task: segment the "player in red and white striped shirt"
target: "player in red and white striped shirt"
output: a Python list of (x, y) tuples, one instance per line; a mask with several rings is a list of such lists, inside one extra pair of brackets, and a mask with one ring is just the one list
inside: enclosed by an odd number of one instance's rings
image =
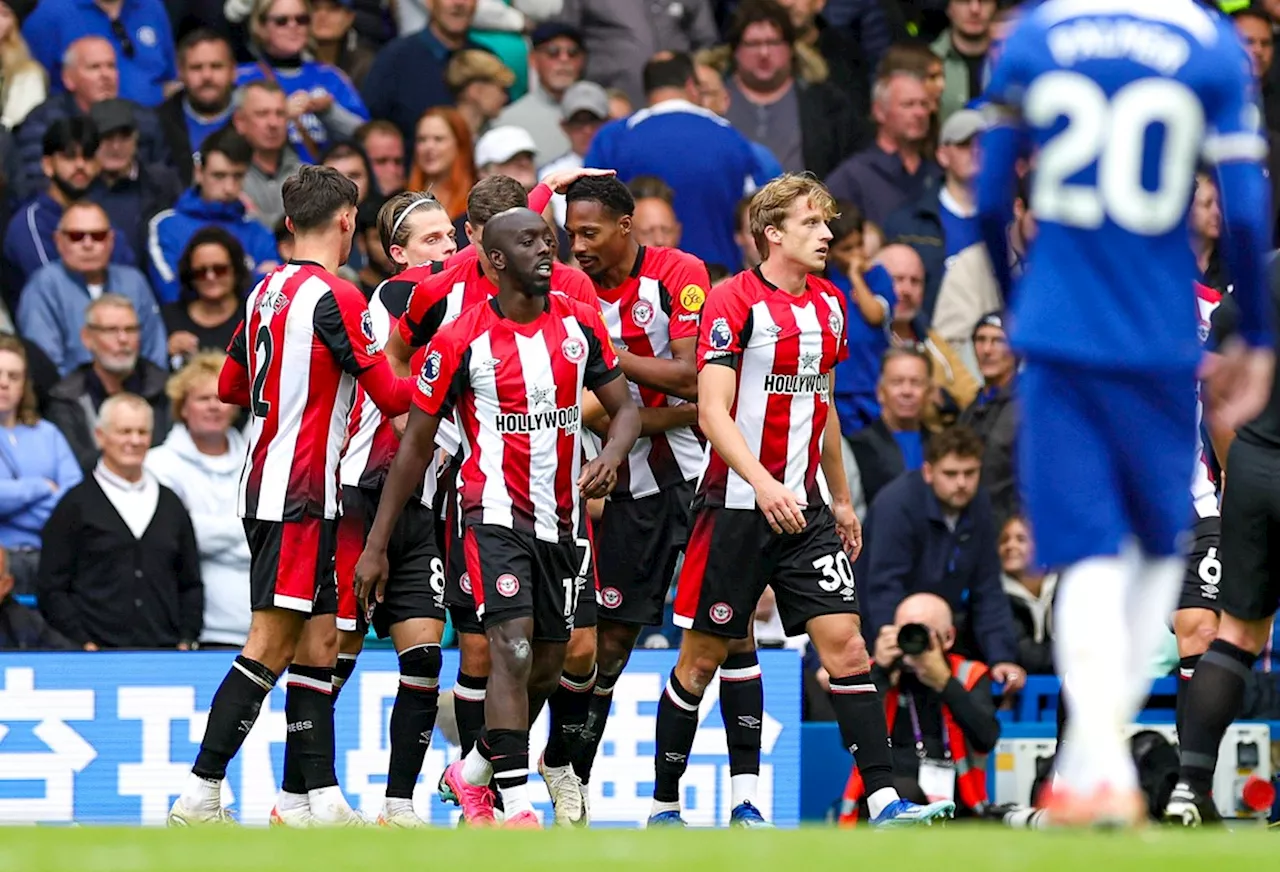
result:
[(338, 465), (357, 381), (389, 415), (403, 414), (408, 408), (411, 383), (396, 379), (379, 350), (362, 293), (333, 274), (349, 255), (355, 224), (356, 186), (333, 169), (307, 166), (285, 182), (282, 192), (287, 219), (295, 235), (296, 259), (268, 274), (248, 296), (245, 319), (233, 339), (218, 387), (221, 399), (251, 408), (247, 456), (241, 480), (240, 509), (251, 551), (251, 603), (254, 613), (248, 642), (216, 693), (192, 776), (170, 812), (169, 823), (179, 826), (227, 819), (219, 794), (226, 767), (255, 721), (260, 705), (285, 667), (291, 668), (285, 707), (289, 726), (285, 755), (296, 764), (300, 792), (308, 793), (310, 818), (317, 824), (360, 822), (337, 786), (333, 755), (332, 675), (336, 657), (334, 557), (334, 533), (339, 510)]
[[(495, 216), (485, 229), (484, 249), (501, 285), (496, 299), (469, 309), (432, 339), (422, 366), (414, 411), (393, 464), (367, 545), (356, 569), (360, 585), (381, 586), (386, 576), (386, 544), (404, 502), (430, 458), (440, 417), (456, 410), (465, 458), (458, 479), (468, 572), (473, 580), (476, 608), (484, 624), (492, 659), (485, 730), (466, 759), (450, 766), (441, 782), (442, 795), (459, 802), (468, 821), (492, 820), (491, 778), (501, 790), (509, 827), (538, 827), (527, 793), (529, 704), (550, 693), (561, 673), (566, 645), (573, 627), (579, 497), (604, 497), (616, 482), (616, 470), (639, 433), (639, 419), (598, 312), (550, 291), (555, 239), (543, 219), (525, 208)], [(611, 415), (610, 445), (580, 471), (582, 389), (592, 389)]]
[[(676, 249), (639, 246), (631, 232), (635, 202), (628, 188), (615, 178), (588, 178), (574, 183), (567, 189), (567, 230), (577, 262), (590, 276), (634, 399), (641, 407), (642, 432), (595, 527), (597, 567), (601, 580), (597, 642), (598, 671), (586, 721), (570, 748), (550, 738), (540, 767), (549, 783), (570, 766), (585, 785), (604, 730), (615, 687), (643, 626), (662, 624), (667, 592), (689, 531), (689, 508), (696, 480), (704, 465), (704, 447), (695, 429), (697, 390), (696, 348), (699, 312), (711, 286), (706, 266), (697, 258)], [(743, 732), (749, 745), (760, 731), (740, 724), (762, 722), (763, 702), (753, 644), (747, 639), (730, 667), (741, 669), (746, 680), (735, 687), (747, 704), (740, 707), (737, 693), (726, 694), (721, 700), (734, 763)]]
[(772, 586), (787, 635), (807, 633), (830, 677), (831, 697), (844, 744), (857, 753), (860, 770), (874, 772), (867, 790), (873, 824), (909, 823), (954, 813), (953, 802), (917, 806), (900, 799), (895, 790), (884, 712), (870, 673), (870, 660), (862, 637), (850, 557), (856, 557), (861, 535), (844, 473), (837, 416), (830, 412), (833, 367), (847, 355), (844, 302), (838, 289), (821, 277), (832, 236), (827, 223), (836, 213), (834, 201), (823, 185), (809, 176), (783, 175), (755, 193), (749, 211), (751, 229), (764, 262), (712, 290), (703, 308), (698, 347), (700, 425), (713, 448), (694, 503), (694, 524), (681, 573), (675, 607), (675, 623), (685, 629), (678, 660), (659, 703), (656, 728), (654, 803), (649, 825), (680, 825), (679, 783), (691, 751), (702, 694), (728, 653), (728, 640), (747, 636), (750, 616), (766, 584)]

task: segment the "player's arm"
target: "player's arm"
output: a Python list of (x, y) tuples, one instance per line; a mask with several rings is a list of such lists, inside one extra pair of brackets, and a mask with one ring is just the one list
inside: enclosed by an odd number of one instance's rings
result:
[[(830, 397), (824, 429), (820, 464), (831, 495), (831, 506), (838, 532), (851, 560), (856, 560), (861, 551), (862, 543), (861, 525), (853, 508), (852, 499), (842, 457), (842, 439), (838, 418), (834, 410), (834, 400)], [(832, 373), (832, 388), (834, 388), (834, 373)]]
[[(697, 406), (692, 403), (684, 403), (674, 406), (664, 406), (655, 408), (639, 407), (640, 425), (640, 437), (649, 437), (677, 429), (697, 424)], [(593, 433), (603, 438), (607, 433), (611, 423), (611, 418), (598, 399), (592, 392), (584, 392), (583, 413), (584, 426)]]
[(616, 469), (626, 459), (641, 431), (640, 415), (624, 378), (614, 377), (606, 382), (594, 385), (593, 392), (610, 419), (610, 423), (605, 435), (605, 445), (600, 454), (582, 469), (578, 483), (582, 495), (589, 499), (606, 496), (616, 484)]
[(404, 324), (404, 317), (397, 324), (393, 326), (383, 350), (389, 364), (395, 375), (402, 378), (407, 377), (411, 374), (410, 362), (414, 351), (402, 334), (402, 329), (399, 325)]
[(775, 532), (797, 533), (806, 526), (802, 511), (793, 493), (781, 483), (774, 479), (751, 451), (731, 415), (736, 392), (736, 373), (731, 364), (733, 359), (728, 357), (709, 360), (698, 376), (699, 404), (698, 424), (714, 449), (735, 472), (753, 487), (758, 505)]
[(696, 334), (685, 338), (671, 340), (669, 346), (672, 357), (667, 359), (636, 355), (626, 351), (618, 351), (620, 363), (627, 378), (639, 385), (693, 402), (698, 399), (698, 379), (696, 367)]
[(982, 158), (976, 189), (977, 220), (981, 237), (987, 248), (1001, 294), (1007, 305), (1012, 298), (1012, 278), (1007, 230), (1013, 220), (1013, 203), (1015, 192), (1017, 158), (1021, 149), (1022, 133), (1009, 115), (989, 111), (988, 115), (995, 119), (981, 136), (980, 143)]
[(396, 377), (379, 346), (369, 311), (362, 295), (354, 286), (342, 283), (320, 298), (316, 305), (313, 320), (314, 333), (330, 351), (343, 371), (354, 377), (384, 415), (393, 418), (408, 411), (413, 387), (412, 379)]
[(251, 403), (250, 384), (247, 366), (247, 350), (244, 335), (244, 325), (243, 320), (238, 327), (228, 348), (228, 353), (219, 374), (218, 385), (218, 395), (220, 400), (225, 403), (245, 408), (249, 407)]

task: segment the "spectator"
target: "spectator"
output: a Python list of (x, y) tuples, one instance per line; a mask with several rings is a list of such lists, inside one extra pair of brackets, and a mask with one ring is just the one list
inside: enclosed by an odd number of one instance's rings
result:
[[(894, 785), (899, 795), (912, 802), (955, 797), (958, 817), (982, 817), (988, 805), (986, 756), (994, 749), (1001, 733), (996, 715), (990, 673), (986, 664), (951, 653), (957, 636), (951, 609), (946, 600), (931, 593), (918, 593), (904, 599), (896, 610), (893, 624), (880, 629), (871, 676), (884, 701), (887, 727), (893, 752)], [(905, 654), (899, 644), (900, 629), (913, 624), (927, 629), (929, 646), (920, 654)], [(861, 780), (855, 769), (844, 800), (861, 800)]]
[(845, 295), (847, 318), (845, 330), (849, 356), (835, 367), (834, 400), (842, 434), (848, 438), (877, 419), (880, 413), (876, 397), (884, 353), (889, 347), (888, 327), (896, 304), (892, 278), (882, 266), (871, 266), (863, 251), (862, 215), (855, 205), (845, 202), (836, 202), (841, 214), (828, 223), (832, 234), (825, 275)]
[(0, 89), (0, 124), (10, 131), (22, 123), (32, 109), (45, 101), (48, 89), (48, 75), (38, 61), (34, 60), (20, 29), (23, 19), (37, 5), (29, 0), (0, 0), (0, 75), (3, 79)]
[(177, 301), (164, 306), (162, 312), (168, 335), (169, 366), (175, 373), (183, 367), (201, 350), (223, 350), (229, 346), (242, 314), (240, 305), (250, 289), (252, 280), (240, 242), (222, 227), (209, 226), (197, 230), (188, 243), (178, 264), (178, 275), (182, 284)]
[(894, 346), (921, 346), (933, 360), (933, 392), (924, 414), (925, 426), (935, 430), (955, 420), (963, 409), (971, 403), (978, 392), (977, 381), (962, 359), (937, 331), (927, 327), (921, 315), (924, 283), (924, 266), (917, 253), (909, 246), (895, 244), (884, 247), (877, 258), (892, 277), (897, 302), (892, 317), (890, 339)]
[(829, 71), (827, 81), (847, 98), (859, 120), (869, 112), (869, 82), (871, 71), (864, 61), (862, 49), (845, 30), (831, 26), (822, 13), (825, 0), (778, 0), (788, 12), (795, 32), (797, 50), (807, 47), (815, 52), (825, 63)]
[(984, 386), (960, 417), (960, 422), (972, 428), (984, 442), (982, 481), (991, 498), (992, 506), (998, 521), (1002, 522), (1020, 511), (1019, 493), (1017, 484), (1015, 443), (1018, 425), (1017, 407), (1014, 401), (1017, 361), (1009, 345), (1002, 313), (997, 311), (985, 314), (975, 325), (972, 336), (973, 347)]
[(683, 54), (663, 59), (656, 58), (646, 64), (644, 77), (649, 106), (627, 119), (607, 124), (599, 131), (584, 162), (588, 167), (613, 168), (624, 183), (642, 174), (659, 177), (676, 191), (675, 210), (685, 230), (684, 249), (705, 261), (728, 264), (738, 260), (738, 250), (733, 239), (734, 208), (741, 196), (755, 188), (756, 159), (748, 141), (724, 119), (696, 104), (699, 97), (692, 60)]
[(685, 53), (715, 45), (718, 37), (710, 0), (686, 0), (680, 3), (649, 3), (632, 0), (565, 0), (562, 11), (555, 19), (570, 25), (582, 34), (587, 53), (586, 78), (608, 88), (616, 87), (622, 90), (634, 104), (650, 91), (639, 73), (648, 61), (661, 52)]
[(317, 62), (304, 54), (308, 39), (308, 28), (311, 18), (309, 0), (255, 0), (251, 24), (256, 62), (243, 64), (237, 70), (237, 86), (262, 78), (279, 84), (287, 96), (290, 140), (305, 162), (314, 162), (331, 141), (348, 137), (363, 123), (369, 120), (369, 114), (359, 93), (344, 72), (329, 64)]
[(188, 512), (198, 548), (204, 594), (203, 629), (198, 640), (203, 646), (240, 648), (246, 642), (250, 621), (250, 554), (244, 529), (237, 515), (240, 476), (245, 448), (244, 436), (232, 426), (239, 409), (219, 401), (217, 383), (225, 353), (210, 350), (197, 355), (168, 380), (166, 392), (172, 404), (173, 427), (164, 443), (148, 451), (144, 466), (158, 481), (173, 491)]
[(0, 332), (0, 336), (12, 336), (22, 344), (25, 352), (28, 376), (34, 388), (37, 410), (43, 417), (48, 406), (49, 393), (61, 378), (56, 366), (39, 346), (26, 337), (11, 332)]
[(234, 119), (234, 128), (252, 147), (252, 157), (243, 184), (243, 199), (254, 208), (247, 212), (259, 223), (271, 227), (285, 216), (281, 194), (284, 181), (303, 163), (288, 140), (288, 121), (285, 94), (277, 84), (264, 80), (251, 82), (236, 91)]
[(165, 6), (161, 0), (131, 0), (127, 3), (108, 0), (41, 0), (21, 28), (35, 57), (49, 72), (54, 83), (62, 81), (62, 65), (67, 64), (65, 52), (82, 37), (93, 36), (106, 40), (119, 60), (120, 90), (118, 96), (148, 107), (158, 106), (166, 96), (165, 88), (177, 79), (174, 38)]
[[(532, 136), (537, 148), (536, 159), (539, 165), (544, 165), (571, 150), (570, 140), (563, 126), (572, 114), (563, 110), (562, 103), (570, 87), (580, 80), (586, 60), (583, 40), (580, 31), (563, 23), (550, 22), (537, 26), (531, 37), (530, 66), (534, 73), (528, 92), (503, 110), (495, 123), (524, 127)], [(608, 118), (606, 99), (604, 117)]]
[(664, 192), (642, 191), (638, 194), (633, 180), (632, 191), (635, 198), (635, 209), (632, 216), (632, 232), (639, 245), (678, 248), (682, 238), (682, 227), (676, 216), (672, 203), (674, 195), (669, 188)]
[(404, 190), (406, 177), (405, 162), (405, 144), (399, 130), (388, 121), (376, 120), (360, 127), (355, 134), (355, 140), (363, 148), (371, 163), (378, 190), (386, 198)]
[(175, 170), (168, 166), (159, 164), (143, 165), (138, 158), (138, 128), (133, 104), (122, 99), (101, 101), (90, 108), (90, 116), (97, 127), (100, 139), (96, 157), (100, 170), (93, 198), (106, 209), (112, 226), (123, 231), (128, 241), (128, 247), (136, 252), (144, 251), (146, 244), (146, 228), (151, 218), (174, 203), (182, 193), (183, 186)]
[(728, 37), (733, 62), (726, 82), (730, 98), (726, 117), (736, 129), (767, 148), (788, 173), (808, 170), (822, 178), (872, 138), (848, 97), (827, 80), (828, 71), (825, 62), (808, 44), (798, 43), (791, 17), (776, 0), (745, 0), (735, 13)]
[(882, 489), (903, 473), (921, 468), (929, 440), (929, 432), (922, 427), (922, 417), (931, 388), (932, 361), (926, 353), (913, 348), (893, 348), (886, 352), (876, 394), (880, 413), (875, 421), (846, 439), (845, 465), (855, 510), (860, 518), (865, 518), (868, 508)]
[(282, 262), (287, 263), (293, 259), (295, 241), (293, 233), (290, 229), (286, 220), (282, 217), (274, 227), (273, 233)]
[(465, 220), (467, 197), (477, 178), (474, 162), (474, 150), (468, 127), (457, 111), (451, 108), (440, 107), (427, 110), (417, 124), (413, 165), (407, 188), (413, 191), (431, 191), (445, 208), (451, 219), (457, 222)]
[[(724, 79), (719, 69), (712, 65), (721, 56), (716, 49), (701, 51), (695, 64), (695, 77), (699, 91), (699, 105), (727, 119), (732, 100)], [(748, 140), (756, 159), (755, 179), (758, 183), (773, 179), (782, 174), (783, 170), (777, 158), (765, 145), (753, 140)]]
[(634, 104), (629, 96), (618, 88), (607, 88), (606, 93), (609, 103), (609, 119), (618, 120), (629, 117), (634, 111)]
[[(592, 82), (583, 81), (570, 86), (564, 93), (560, 102), (561, 128), (569, 145), (569, 150), (541, 168), (538, 175), (540, 180), (562, 170), (581, 168), (584, 164), (584, 159), (597, 133), (609, 118), (609, 98), (602, 87)], [(566, 207), (563, 194), (555, 194), (551, 200), (557, 226), (564, 227)]]
[(750, 229), (749, 212), (751, 199), (749, 195), (742, 198), (735, 208), (734, 229), (734, 241), (738, 247), (739, 257), (736, 261), (742, 269), (753, 269), (761, 263), (761, 257)]
[(924, 151), (926, 156), (933, 157), (936, 148), (940, 126), (939, 117), (942, 96), (946, 82), (943, 61), (926, 45), (913, 42), (893, 44), (882, 59), (877, 71), (877, 78), (884, 78), (895, 72), (906, 72), (920, 77), (925, 87), (926, 100), (930, 115), (930, 128)]
[(0, 547), (0, 650), (74, 650), (79, 648), (50, 627), (39, 612), (18, 602), (13, 595), (16, 581), (8, 569), (9, 553)]
[(1002, 527), (998, 543), (998, 549), (1002, 570), (1002, 582), (1012, 610), (1018, 647), (1018, 663), (1031, 675), (1054, 675), (1052, 626), (1052, 610), (1057, 581), (1056, 573), (1045, 574), (1036, 568), (1033, 541), (1027, 521), (1019, 514), (1008, 518)]
[(949, 0), (946, 12), (951, 25), (930, 47), (943, 61), (946, 84), (941, 100), (939, 121), (944, 124), (948, 117), (982, 95), (986, 59), (992, 40), (992, 23), (996, 13), (997, 0)]
[(451, 58), (446, 68), (445, 79), (453, 98), (453, 104), (466, 122), (473, 138), (478, 139), (501, 113), (508, 101), (508, 91), (515, 82), (515, 74), (490, 52), (476, 49), (458, 51)]
[(468, 35), (475, 12), (476, 0), (424, 0), (430, 15), (428, 26), (414, 32), (407, 32), (381, 49), (361, 89), (371, 117), (388, 120), (399, 128), (406, 143), (415, 142), (423, 114), (431, 108), (450, 105), (451, 98), (443, 76), (451, 54), (464, 49), (484, 49), (481, 45), (471, 40)]
[(842, 162), (827, 178), (827, 186), (837, 199), (847, 199), (859, 206), (867, 220), (883, 228), (886, 218), (904, 204), (919, 199), (922, 193), (941, 179), (941, 169), (923, 154), (930, 123), (925, 87), (919, 76), (904, 72), (895, 72), (878, 80), (874, 88), (872, 114), (877, 127), (875, 143)]
[(167, 364), (164, 327), (153, 295), (144, 275), (134, 267), (109, 263), (116, 235), (103, 208), (96, 203), (82, 201), (71, 204), (61, 217), (55, 237), (58, 260), (36, 271), (24, 289), (18, 313), (18, 322), (22, 333), (40, 346), (64, 376), (90, 359), (87, 343), (82, 341), (89, 303), (107, 294), (118, 295), (127, 299), (139, 315), (141, 351), (146, 358), (162, 368)]
[(194, 157), (210, 134), (226, 125), (232, 113), (232, 99), (235, 83), (235, 64), (231, 46), (227, 39), (211, 30), (201, 28), (186, 34), (179, 42), (177, 52), (179, 77), (183, 87), (164, 102), (157, 111), (162, 129), (183, 187), (192, 185), (194, 170)]
[(375, 60), (376, 50), (367, 44), (354, 27), (356, 18), (353, 0), (312, 0), (311, 43), (315, 58), (320, 63), (340, 70), (347, 76), (356, 90), (360, 88)]
[[(49, 127), (57, 120), (85, 116), (94, 103), (119, 97), (119, 82), (115, 53), (108, 41), (98, 37), (81, 37), (67, 48), (61, 70), (61, 81), (66, 93), (55, 93), (29, 113), (25, 121), (15, 132), (15, 145), (21, 168), (10, 179), (18, 198), (32, 196), (47, 183), (42, 166), (44, 136)], [(151, 110), (135, 107), (138, 125), (140, 158), (146, 164), (163, 164), (169, 161), (169, 149), (159, 121)]]
[(977, 224), (974, 185), (978, 172), (977, 136), (986, 127), (981, 113), (975, 110), (963, 109), (951, 115), (941, 129), (937, 160), (944, 173), (943, 184), (929, 188), (918, 200), (899, 209), (889, 216), (883, 227), (885, 238), (891, 242), (903, 242), (916, 250), (927, 268), (922, 310), (925, 323), (931, 323), (941, 283), (950, 259), (966, 248), (980, 241)]
[(521, 128), (512, 126), (494, 127), (483, 135), (476, 144), (475, 161), (478, 180), (495, 175), (505, 175), (517, 179), (529, 191), (538, 183), (534, 158), (536, 146), (531, 136)]
[(198, 551), (190, 517), (177, 496), (143, 467), (153, 433), (152, 410), (145, 399), (123, 393), (104, 403), (96, 434), (104, 451), (92, 474), (65, 495), (44, 530), (39, 583), (39, 607), (50, 625), (89, 652), (105, 648), (174, 648), (188, 651), (200, 636), (204, 603)]
[(81, 470), (65, 439), (54, 425), (41, 419), (37, 411), (35, 393), (28, 374), (27, 357), (22, 341), (13, 336), (0, 336), (0, 426), (8, 440), (0, 440), (0, 541), (6, 554), (4, 571), (0, 578), (0, 587), (8, 580), (6, 592), (15, 588), (19, 594), (34, 594), (40, 552), (40, 533), (60, 498), (83, 478)]
[(372, 166), (368, 158), (358, 146), (352, 143), (344, 142), (332, 145), (322, 156), (320, 163), (324, 166), (333, 168), (356, 184), (358, 192), (358, 205), (364, 203), (374, 191)]
[(871, 504), (864, 530), (865, 546), (858, 562), (859, 593), (865, 595), (864, 633), (880, 633), (885, 625), (894, 625), (896, 608), (910, 593), (935, 593), (946, 600), (958, 617), (963, 611), (966, 619), (960, 650), (970, 650), (993, 663), (993, 679), (1020, 687), (1023, 672), (1016, 664), (1017, 652), (1011, 610), (1001, 585), (997, 545), (998, 531), (986, 491), (979, 486), (982, 443), (971, 429), (957, 425), (931, 438), (922, 470), (908, 472), (886, 485)]
[[(88, 195), (100, 171), (97, 157), (100, 141), (96, 126), (90, 118), (64, 118), (48, 127), (44, 137), (42, 166), (47, 187), (29, 204), (14, 215), (6, 229), (3, 251), (4, 292), (11, 311), (16, 311), (20, 295), (30, 277), (39, 269), (55, 260), (55, 231), (66, 207)], [(122, 235), (111, 252), (112, 261), (122, 265), (135, 265), (137, 260), (126, 233)]]
[(895, 40), (906, 33), (906, 23), (903, 19), (903, 13), (898, 3), (886, 3), (879, 0), (824, 0), (821, 10), (831, 26), (846, 31), (858, 45), (867, 70), (875, 70)]
[[(933, 328), (965, 360), (972, 360), (972, 327), (984, 313), (1004, 308), (1004, 302), (995, 278), (985, 244), (975, 244), (957, 254), (948, 266), (941, 285), (933, 320)], [(1027, 252), (1036, 234), (1036, 222), (1027, 205), (1029, 198), (1027, 179), (1019, 183), (1020, 189), (1014, 201), (1014, 218), (1008, 233), (1012, 271), (1016, 277), (1021, 275)]]
[(1190, 217), (1191, 242), (1201, 283), (1223, 294), (1230, 292), (1230, 281), (1220, 247), (1222, 228), (1222, 216), (1217, 185), (1207, 173), (1197, 173)]
[(1250, 58), (1252, 71), (1258, 86), (1267, 127), (1273, 129), (1280, 125), (1280, 109), (1277, 105), (1279, 95), (1271, 75), (1274, 58), (1275, 36), (1272, 18), (1263, 9), (1253, 6), (1232, 13), (1231, 17)]
[(89, 469), (97, 459), (99, 448), (94, 436), (98, 423), (99, 410), (106, 398), (127, 392), (139, 395), (150, 403), (155, 413), (151, 432), (156, 445), (164, 439), (169, 425), (167, 402), (164, 395), (166, 370), (139, 355), (139, 321), (132, 302), (121, 295), (108, 293), (93, 301), (86, 310), (82, 341), (89, 351), (91, 360), (72, 371), (50, 391), (48, 418), (63, 434), (82, 468)]
[(210, 224), (223, 227), (238, 238), (244, 247), (250, 269), (263, 275), (279, 263), (273, 235), (264, 226), (248, 216), (242, 199), (243, 185), (252, 157), (252, 148), (245, 139), (232, 129), (225, 129), (209, 137), (202, 147), (193, 187), (182, 194), (172, 210), (161, 212), (152, 219), (149, 228), (148, 246), (152, 284), (160, 301), (166, 303), (176, 300), (178, 295), (177, 261), (196, 229)]

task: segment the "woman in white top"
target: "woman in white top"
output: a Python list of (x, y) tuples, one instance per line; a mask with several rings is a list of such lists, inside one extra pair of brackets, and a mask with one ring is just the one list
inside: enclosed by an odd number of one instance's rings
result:
[(190, 514), (196, 537), (205, 592), (204, 623), (200, 641), (201, 645), (240, 648), (246, 640), (250, 621), (249, 550), (242, 525), (237, 515), (238, 481), (245, 453), (243, 436), (231, 426), (239, 410), (218, 400), (217, 383), (225, 354), (208, 350), (194, 355), (183, 369), (169, 379), (166, 392), (171, 399), (175, 424), (163, 444), (149, 450), (145, 466), (158, 480), (176, 493)]
[(47, 74), (43, 67), (33, 59), (20, 30), (21, 18), (34, 9), (35, 3), (0, 0), (0, 124), (11, 130), (18, 126), (33, 108), (45, 101), (47, 94)]

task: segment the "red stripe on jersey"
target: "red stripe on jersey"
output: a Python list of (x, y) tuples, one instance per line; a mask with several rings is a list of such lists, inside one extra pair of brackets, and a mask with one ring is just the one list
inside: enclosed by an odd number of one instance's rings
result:
[[(790, 428), (785, 426), (773, 427), (766, 426), (759, 450), (759, 459), (762, 465), (777, 477), (779, 481), (785, 481), (785, 477), (774, 472), (786, 468)], [(772, 372), (780, 374), (795, 374), (798, 370), (800, 349), (798, 342), (779, 341), (775, 344)], [(766, 422), (770, 421), (789, 422), (791, 417), (792, 396), (784, 394), (766, 394), (764, 413)], [(787, 307), (769, 307), (777, 325), (782, 328), (783, 335), (797, 331), (794, 313)], [(741, 390), (741, 371), (739, 371), (739, 390)]]

